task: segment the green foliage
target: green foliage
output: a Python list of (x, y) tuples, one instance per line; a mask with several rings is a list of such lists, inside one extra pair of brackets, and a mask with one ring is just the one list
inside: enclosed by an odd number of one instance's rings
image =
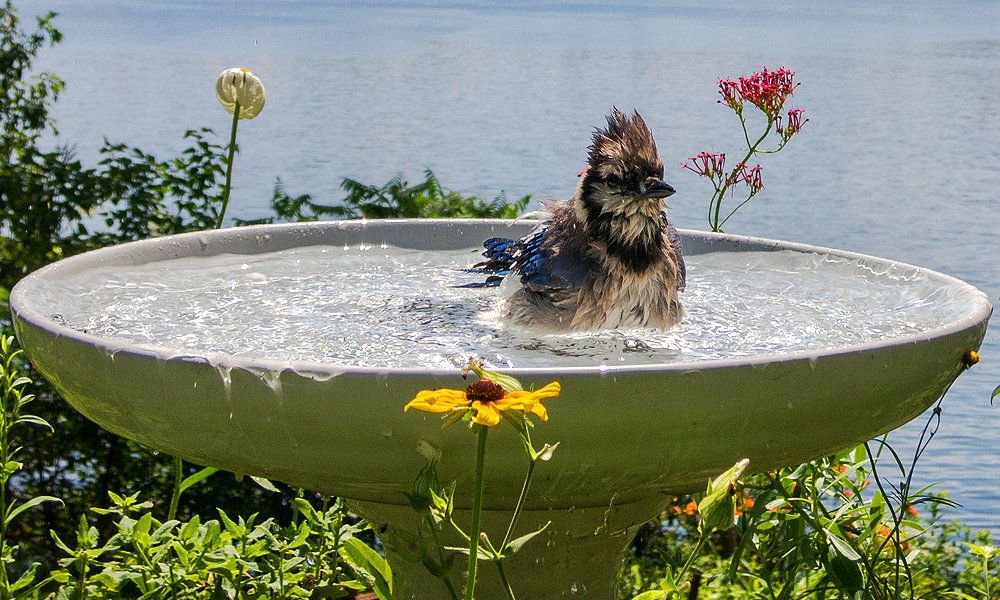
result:
[(530, 196), (525, 196), (511, 204), (503, 193), (490, 201), (474, 197), (466, 197), (456, 192), (443, 188), (433, 173), (428, 168), (425, 172), (425, 181), (411, 186), (400, 176), (394, 177), (382, 186), (367, 185), (349, 178), (343, 180), (341, 186), (347, 193), (342, 206), (334, 207), (334, 214), (346, 218), (441, 218), (445, 217), (466, 218), (514, 218), (524, 210), (530, 200)]
[(23, 409), (34, 400), (34, 395), (23, 393), (30, 380), (20, 374), (20, 351), (14, 349), (14, 339), (0, 330), (0, 597), (7, 598), (31, 585), (38, 567), (37, 563), (30, 565), (18, 579), (11, 581), (8, 571), (9, 564), (13, 562), (18, 548), (7, 543), (9, 526), (24, 512), (44, 503), (62, 503), (58, 498), (47, 496), (36, 496), (25, 501), (10, 498), (9, 484), (11, 477), (23, 467), (16, 459), (21, 449), (14, 445), (13, 430), (25, 425), (39, 426), (51, 430), (51, 425), (39, 416), (24, 413)]
[[(697, 533), (702, 522), (699, 513), (683, 514), (688, 498), (673, 506), (659, 523), (651, 524), (640, 534), (621, 578), (619, 597), (647, 600), (687, 597), (694, 585), (699, 586), (698, 598), (893, 598), (969, 597), (995, 600), (1000, 576), (999, 566), (993, 563), (988, 531), (975, 535), (955, 523), (942, 523), (942, 509), (953, 504), (943, 496), (928, 494), (926, 490), (900, 494), (902, 485), (890, 491), (884, 487), (875, 468), (883, 457), (870, 454), (871, 446), (862, 445), (827, 458), (784, 470), (747, 476), (736, 519), (726, 529), (716, 532), (706, 546), (699, 546)], [(694, 553), (692, 577), (676, 577)]]
[[(323, 501), (318, 508), (301, 496), (292, 499), (293, 518), (283, 525), (271, 517), (258, 523), (258, 515), (232, 517), (218, 509), (218, 519), (203, 521), (197, 514), (185, 521), (169, 518), (162, 522), (153, 515), (154, 502), (138, 500), (138, 493), (125, 496), (109, 491), (111, 507), (90, 509), (106, 522), (100, 530), (82, 512), (70, 538), (51, 531), (51, 542), (61, 554), (56, 567), (48, 569), (36, 562), (23, 568), (15, 579), (9, 573), (19, 547), (9, 542), (8, 525), (24, 512), (58, 499), (39, 495), (24, 501), (8, 499), (7, 481), (20, 467), (11, 432), (21, 425), (51, 426), (39, 417), (21, 411), (34, 398), (22, 390), (32, 382), (17, 369), (21, 352), (14, 349), (14, 338), (0, 334), (0, 458), (4, 467), (0, 472), (0, 510), (0, 598), (206, 598), (339, 598), (370, 587), (383, 599), (391, 598), (392, 578), (386, 562), (364, 540), (368, 527), (350, 516), (342, 501)], [(202, 470), (182, 482), (189, 488), (212, 473)]]
[(314, 202), (308, 193), (294, 197), (288, 194), (284, 183), (279, 177), (275, 183), (271, 205), (275, 216), (251, 220), (236, 220), (239, 225), (267, 223), (313, 221), (323, 218), (366, 218), (370, 219), (393, 218), (515, 218), (525, 209), (530, 201), (530, 194), (510, 203), (503, 192), (491, 201), (473, 196), (466, 196), (441, 186), (431, 169), (426, 169), (424, 182), (411, 185), (399, 174), (381, 186), (369, 185), (347, 177), (342, 180), (341, 187), (348, 193), (339, 205), (325, 205)]
[(217, 519), (203, 521), (198, 515), (185, 522), (176, 520), (160, 521), (149, 512), (150, 502), (137, 503), (137, 494), (126, 497), (111, 494), (112, 507), (94, 511), (113, 518), (114, 534), (103, 540), (97, 529), (82, 516), (73, 541), (66, 542), (54, 535), (54, 542), (65, 556), (40, 587), (55, 590), (54, 598), (124, 598), (338, 598), (374, 586), (381, 598), (391, 597), (391, 576), (383, 559), (359, 537), (368, 527), (348, 521), (345, 507), (339, 500), (318, 509), (301, 497), (295, 500), (296, 516), (291, 522), (280, 526), (273, 518), (258, 522), (258, 515), (231, 518), (221, 509)]
[(0, 288), (9, 289), (22, 275), (58, 258), (111, 243), (210, 227), (217, 213), (218, 179), (224, 171), (222, 148), (208, 140), (211, 130), (188, 131), (185, 135), (191, 145), (175, 158), (163, 161), (138, 149), (105, 141), (97, 168), (84, 167), (67, 146), (45, 151), (39, 144), (43, 134), (56, 132), (48, 114), (64, 84), (55, 74), (43, 73), (27, 78), (33, 58), (43, 45), (57, 43), (62, 37), (52, 24), (53, 14), (38, 19), (37, 30), (31, 33), (22, 32), (16, 11), (8, 0), (0, 9), (0, 197), (0, 273)]

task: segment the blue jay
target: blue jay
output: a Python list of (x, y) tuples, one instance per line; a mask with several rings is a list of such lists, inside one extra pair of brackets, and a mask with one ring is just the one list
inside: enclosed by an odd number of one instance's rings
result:
[(663, 166), (650, 130), (637, 112), (629, 116), (615, 108), (607, 118), (607, 129), (595, 129), (587, 161), (571, 201), (549, 201), (544, 208), (551, 215), (527, 236), (519, 240), (492, 238), (484, 242), (486, 260), (473, 268), (491, 274), (491, 283), (508, 274), (501, 288), (507, 292), (503, 312), (508, 321), (538, 331), (559, 332), (628, 327), (653, 327), (665, 329), (679, 322), (684, 313), (677, 294), (685, 287), (685, 269), (678, 232), (667, 219), (664, 200), (676, 191), (663, 180)]

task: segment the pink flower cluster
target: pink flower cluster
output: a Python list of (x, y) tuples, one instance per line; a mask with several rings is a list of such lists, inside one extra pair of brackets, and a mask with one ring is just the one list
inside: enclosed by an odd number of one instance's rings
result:
[(749, 187), (752, 195), (758, 193), (763, 187), (761, 169), (760, 165), (750, 167), (744, 163), (738, 163), (733, 171), (727, 174), (725, 170), (725, 153), (717, 154), (702, 152), (696, 156), (688, 158), (689, 162), (681, 166), (718, 184), (716, 189), (724, 189), (735, 183), (743, 183)]
[(798, 132), (809, 119), (802, 119), (805, 110), (799, 108), (789, 110), (787, 116), (788, 122), (786, 126), (782, 127), (782, 115), (776, 115), (776, 130), (785, 142), (793, 135)]
[(745, 183), (751, 189), (751, 195), (757, 194), (763, 187), (761, 171), (761, 167), (759, 164), (751, 168), (747, 165), (743, 163), (739, 163), (733, 174), (735, 180)]
[(719, 80), (719, 91), (723, 98), (720, 102), (741, 113), (744, 100), (756, 106), (772, 119), (779, 114), (787, 97), (792, 94), (796, 86), (793, 82), (794, 72), (783, 68), (771, 71), (765, 68), (761, 72), (745, 77), (741, 77), (737, 80)]
[(690, 157), (689, 162), (681, 166), (713, 181), (717, 178), (722, 181), (725, 177), (725, 172), (724, 168), (726, 155), (724, 153), (716, 154), (702, 152), (695, 157)]

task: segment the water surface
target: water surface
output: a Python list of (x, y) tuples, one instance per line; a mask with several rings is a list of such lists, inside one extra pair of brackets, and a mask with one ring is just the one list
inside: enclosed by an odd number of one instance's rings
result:
[(467, 270), (479, 257), (475, 249), (431, 252), (386, 246), (309, 246), (255, 255), (228, 254), (99, 267), (55, 280), (34, 280), (26, 291), (37, 309), (68, 326), (96, 336), (163, 348), (163, 352), (210, 356), (214, 354), (361, 367), (461, 369), (473, 355), (496, 367), (577, 367), (688, 363), (803, 353), (814, 357), (833, 350), (917, 336), (967, 317), (982, 297), (968, 286), (945, 284), (914, 268), (788, 250), (772, 252), (715, 252), (688, 257), (688, 288), (681, 296), (687, 313), (680, 324), (667, 330), (644, 328), (543, 335), (508, 323), (503, 315), (506, 289), (475, 287), (485, 276)]

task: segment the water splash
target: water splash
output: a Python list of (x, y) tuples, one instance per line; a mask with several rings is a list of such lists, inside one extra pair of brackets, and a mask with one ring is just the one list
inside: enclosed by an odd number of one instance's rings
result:
[[(43, 308), (74, 329), (134, 343), (152, 344), (195, 355), (217, 354), (348, 366), (453, 368), (462, 366), (470, 355), (486, 356), (491, 364), (505, 367), (612, 366), (742, 358), (769, 353), (821, 350), (923, 332), (955, 319), (974, 300), (965, 286), (944, 286), (911, 267), (867, 263), (833, 256), (793, 252), (725, 252), (688, 256), (688, 289), (681, 295), (688, 314), (682, 323), (669, 331), (629, 330), (559, 335), (537, 335), (505, 326), (498, 308), (500, 300), (497, 290), (455, 287), (482, 278), (461, 270), (478, 258), (474, 250), (424, 252), (373, 244), (347, 247), (315, 246), (254, 255), (223, 255), (165, 260), (147, 264), (102, 267), (56, 281), (36, 282), (32, 295)], [(264, 380), (278, 392), (280, 379)]]

